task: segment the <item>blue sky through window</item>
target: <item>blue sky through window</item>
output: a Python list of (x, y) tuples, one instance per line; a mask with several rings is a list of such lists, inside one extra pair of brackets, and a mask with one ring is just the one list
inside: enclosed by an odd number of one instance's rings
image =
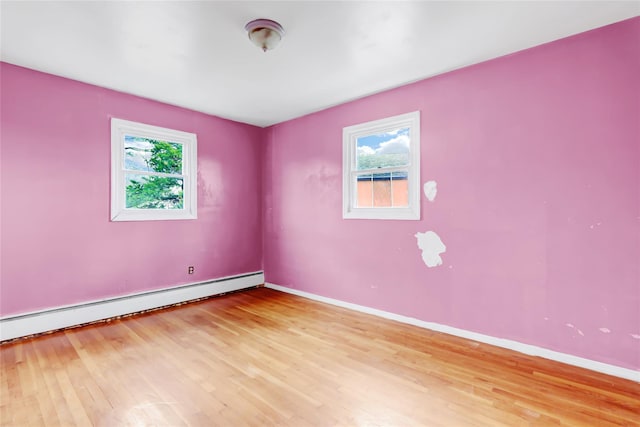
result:
[(391, 167), (404, 166), (409, 164), (410, 129), (407, 127), (388, 132), (363, 136), (358, 138), (356, 142), (356, 148), (357, 170)]

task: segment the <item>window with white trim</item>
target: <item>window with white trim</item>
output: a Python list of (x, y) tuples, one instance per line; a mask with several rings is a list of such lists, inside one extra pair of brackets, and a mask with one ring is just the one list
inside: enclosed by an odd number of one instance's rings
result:
[(420, 220), (420, 111), (395, 116), (343, 128), (343, 219), (381, 219)]
[(111, 221), (164, 220), (193, 219), (197, 218), (197, 138), (194, 134), (115, 118), (111, 118)]

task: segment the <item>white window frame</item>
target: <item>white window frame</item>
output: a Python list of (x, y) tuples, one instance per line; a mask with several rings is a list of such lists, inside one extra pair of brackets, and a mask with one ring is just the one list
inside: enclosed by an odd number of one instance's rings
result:
[[(343, 219), (413, 220), (420, 220), (420, 111), (413, 112), (350, 126), (343, 128)], [(356, 151), (358, 138), (370, 135), (393, 131), (402, 128), (409, 128), (410, 140), (408, 175), (408, 207), (372, 207), (360, 208), (356, 206), (357, 198), (357, 175), (367, 171), (358, 171), (356, 164)], [(398, 168), (385, 168), (383, 169), (373, 169), (369, 172), (394, 172)]]
[[(179, 220), (184, 219), (197, 219), (197, 138), (195, 134), (121, 119), (111, 118), (111, 221)], [(173, 142), (183, 144), (183, 163), (182, 174), (176, 177), (183, 177), (183, 209), (136, 209), (126, 208), (126, 185), (124, 163), (124, 153), (125, 135)]]

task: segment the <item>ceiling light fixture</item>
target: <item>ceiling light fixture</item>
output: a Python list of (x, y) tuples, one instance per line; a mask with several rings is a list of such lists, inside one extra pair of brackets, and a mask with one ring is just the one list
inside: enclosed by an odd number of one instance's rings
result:
[(248, 33), (249, 38), (253, 43), (264, 51), (271, 50), (277, 46), (284, 35), (284, 29), (280, 24), (272, 20), (266, 19), (256, 19), (246, 24), (245, 29)]

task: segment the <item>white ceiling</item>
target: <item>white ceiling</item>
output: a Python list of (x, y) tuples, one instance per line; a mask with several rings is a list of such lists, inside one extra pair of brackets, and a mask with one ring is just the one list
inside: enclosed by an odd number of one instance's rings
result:
[[(0, 2), (1, 46), (0, 59), (6, 62), (259, 126), (274, 124), (370, 94), (639, 15), (640, 2), (595, 1), (537, 2), (419, 2), (286, 1), (224, 2), (205, 1), (133, 2), (100, 1), (58, 2), (4, 1)], [(274, 19), (282, 24), (287, 34), (277, 49), (264, 54), (248, 40), (243, 25), (255, 18)]]

